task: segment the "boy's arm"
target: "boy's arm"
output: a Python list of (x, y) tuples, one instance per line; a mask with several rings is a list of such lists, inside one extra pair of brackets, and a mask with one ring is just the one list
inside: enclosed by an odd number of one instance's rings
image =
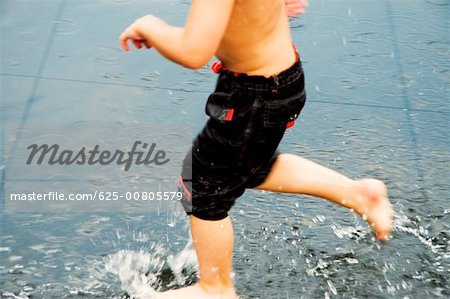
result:
[(144, 44), (147, 48), (153, 47), (165, 57), (177, 63), (189, 68), (199, 68), (209, 61), (215, 53), (219, 46), (228, 24), (233, 6), (235, 0), (192, 0), (190, 12), (184, 28), (171, 26), (160, 19), (152, 15), (146, 16), (137, 20), (121, 34), (120, 41), (122, 46), (126, 51), (130, 50), (127, 41), (131, 40), (137, 48), (141, 48)]

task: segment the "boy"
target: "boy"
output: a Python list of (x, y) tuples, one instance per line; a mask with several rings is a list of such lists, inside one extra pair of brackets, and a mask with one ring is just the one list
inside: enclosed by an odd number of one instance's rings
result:
[(219, 75), (215, 92), (207, 100), (206, 111), (210, 118), (194, 142), (191, 152), (187, 155), (179, 185), (185, 193), (184, 205), (190, 207), (189, 214), (193, 242), (198, 257), (200, 277), (197, 283), (192, 286), (159, 294), (157, 298), (237, 298), (230, 276), (232, 268), (233, 232), (231, 221), (227, 213), (237, 198), (243, 194), (246, 188), (312, 195), (324, 198), (353, 210), (363, 217), (373, 228), (378, 239), (387, 241), (392, 227), (392, 210), (384, 183), (374, 179), (352, 180), (329, 169), (297, 156), (277, 153), (277, 147), (287, 127), (293, 124), (305, 102), (304, 79), (301, 63), (291, 41), (288, 16), (302, 13), (307, 5), (306, 0), (253, 0), (192, 0), (191, 9), (184, 28), (174, 27), (151, 15), (138, 19), (124, 31), (119, 40), (126, 51), (130, 49), (127, 42), (131, 41), (138, 49), (154, 47), (160, 54), (174, 62), (193, 69), (200, 68), (215, 56), (222, 62), (214, 66)]

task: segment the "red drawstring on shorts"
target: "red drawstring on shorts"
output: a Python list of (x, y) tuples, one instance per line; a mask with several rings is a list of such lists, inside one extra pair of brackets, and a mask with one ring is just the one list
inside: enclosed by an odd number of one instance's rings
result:
[(213, 63), (210, 68), (213, 72), (217, 74), (220, 73), (221, 70), (223, 70), (223, 66), (222, 62), (218, 61), (217, 61), (213, 62)]

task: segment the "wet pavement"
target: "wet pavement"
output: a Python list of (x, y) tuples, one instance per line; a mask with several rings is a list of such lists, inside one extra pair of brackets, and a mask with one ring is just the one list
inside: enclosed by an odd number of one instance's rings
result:
[[(238, 202), (231, 212), (235, 225), (235, 283), (242, 298), (447, 298), (450, 294), (449, 282), (450, 164), (450, 49), (450, 4), (448, 0), (350, 1), (318, 1), (312, 1), (306, 16), (291, 21), (293, 37), (301, 55), (307, 80), (308, 101), (299, 121), (286, 135), (280, 150), (302, 155), (353, 177), (376, 177), (386, 181), (396, 213), (393, 239), (387, 244), (376, 243), (365, 223), (347, 211), (316, 198), (249, 191)], [(161, 123), (174, 119), (191, 124), (193, 136), (205, 123), (204, 104), (215, 83), (215, 75), (206, 67), (196, 71), (186, 70), (163, 59), (154, 51), (121, 52), (117, 36), (134, 19), (148, 13), (160, 16), (171, 23), (181, 25), (188, 10), (188, 1), (73, 0), (35, 1), (4, 0), (0, 2), (1, 25), (1, 153), (0, 157), (2, 188), (5, 189), (5, 149), (12, 146), (17, 136), (8, 134), (7, 126), (98, 124), (118, 124), (127, 125)], [(122, 298), (133, 291), (129, 281), (139, 281), (136, 273), (154, 272), (159, 280), (149, 280), (155, 288), (165, 288), (190, 282), (195, 270), (195, 259), (191, 247), (184, 248), (189, 239), (184, 214), (112, 213), (11, 213), (0, 208), (0, 298)], [(4, 206), (5, 199), (2, 191), (0, 205)]]

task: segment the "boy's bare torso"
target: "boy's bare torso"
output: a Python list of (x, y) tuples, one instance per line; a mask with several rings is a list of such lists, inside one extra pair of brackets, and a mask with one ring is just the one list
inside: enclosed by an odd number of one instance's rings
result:
[(284, 0), (236, 0), (231, 15), (227, 28), (216, 53), (216, 55), (223, 63), (226, 68), (234, 71), (251, 75), (260, 75), (269, 76), (277, 74), (291, 66), (295, 60), (295, 56), (290, 35), (288, 19), (285, 11)]

